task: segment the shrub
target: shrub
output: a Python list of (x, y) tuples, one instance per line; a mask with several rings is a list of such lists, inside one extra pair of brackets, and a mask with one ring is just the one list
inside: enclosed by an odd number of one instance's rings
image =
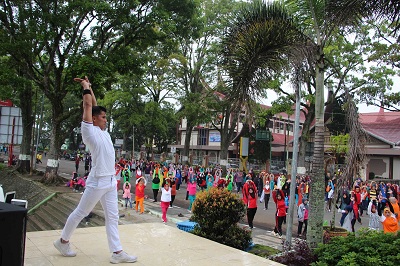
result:
[(191, 220), (198, 223), (192, 232), (195, 234), (220, 243), (226, 245), (243, 250), (249, 247), (251, 240), (251, 231), (239, 227), (237, 223), (244, 217), (246, 208), (244, 204), (237, 194), (233, 194), (225, 189), (212, 188), (208, 191), (200, 192), (196, 195), (196, 199), (193, 204)]
[(337, 237), (331, 238), (330, 242), (326, 244), (320, 244), (314, 251), (314, 253), (317, 257), (317, 261), (313, 265), (383, 265), (389, 266), (392, 265), (398, 265), (400, 260), (400, 256), (398, 252), (398, 248), (400, 244), (400, 237), (397, 235), (380, 232), (365, 230), (361, 230), (357, 232), (357, 236), (354, 234), (350, 234), (346, 237)]
[(316, 257), (313, 252), (308, 246), (306, 241), (301, 239), (296, 239), (295, 238), (294, 243), (291, 247), (288, 248), (284, 246), (284, 250), (281, 254), (271, 256), (269, 259), (287, 265), (291, 266), (304, 265), (304, 266), (309, 265), (314, 262), (315, 262), (316, 258)]

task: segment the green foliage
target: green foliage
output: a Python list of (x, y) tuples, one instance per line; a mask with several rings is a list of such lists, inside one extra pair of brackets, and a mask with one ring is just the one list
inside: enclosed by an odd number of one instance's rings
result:
[(211, 188), (209, 191), (204, 191), (197, 194), (196, 199), (193, 205), (193, 214), (191, 220), (198, 223), (193, 232), (195, 234), (220, 243), (226, 245), (243, 250), (249, 247), (251, 240), (251, 232), (239, 227), (237, 224), (245, 214), (245, 206), (244, 204), (237, 194), (234, 194), (224, 189)]
[(280, 251), (271, 247), (258, 244), (255, 244), (248, 252), (252, 254), (266, 258), (267, 258), (272, 255), (278, 254)]
[(338, 156), (346, 154), (349, 148), (348, 144), (349, 138), (350, 137), (349, 134), (342, 135), (341, 133), (341, 135), (333, 136), (330, 137), (330, 146), (331, 146), (327, 151), (331, 152), (336, 156)]
[(317, 262), (312, 265), (336, 265), (340, 266), (349, 265), (398, 265), (400, 257), (398, 251), (398, 247), (400, 243), (400, 239), (399, 235), (391, 234), (386, 234), (382, 232), (360, 230), (357, 235), (351, 234), (347, 237), (333, 237), (328, 244), (321, 244), (313, 251), (317, 257)]

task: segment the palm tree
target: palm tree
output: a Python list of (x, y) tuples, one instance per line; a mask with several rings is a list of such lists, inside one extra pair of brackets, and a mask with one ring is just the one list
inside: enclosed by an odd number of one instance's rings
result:
[(335, 30), (341, 24), (336, 15), (337, 9), (331, 7), (339, 1), (299, 0), (288, 0), (280, 2), (268, 3), (260, 0), (256, 0), (239, 11), (228, 32), (224, 44), (224, 53), (230, 74), (234, 78), (233, 89), (230, 96), (235, 99), (237, 103), (245, 106), (251, 100), (262, 94), (264, 88), (259, 86), (259, 81), (274, 72), (279, 71), (295, 58), (298, 66), (302, 60), (310, 62), (315, 72), (313, 77), (315, 89), (315, 122), (314, 155), (310, 192), (310, 208), (309, 229), (307, 239), (310, 246), (314, 248), (318, 243), (322, 243), (325, 174), (324, 165), (324, 70), (326, 66), (324, 55), (324, 48), (329, 41)]
[(329, 1), (328, 9), (331, 9), (332, 20), (336, 21), (336, 25), (349, 25), (356, 24), (364, 18), (387, 19), (393, 23), (394, 29), (393, 33), (396, 34), (400, 28), (400, 5), (398, 0), (377, 0), (373, 1), (365, 0), (339, 0), (333, 1)]

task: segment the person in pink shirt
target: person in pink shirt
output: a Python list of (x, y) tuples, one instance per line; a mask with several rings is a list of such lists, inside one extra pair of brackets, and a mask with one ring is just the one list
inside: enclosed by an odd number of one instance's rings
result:
[[(298, 236), (299, 238), (304, 237), (306, 237), (307, 231), (308, 220), (309, 212), (308, 200), (307, 198), (303, 198), (302, 200), (302, 204), (299, 205), (298, 210)], [(304, 225), (304, 230), (302, 234), (303, 223)]]
[(131, 191), (131, 184), (129, 182), (125, 182), (124, 184), (123, 193), (123, 197), (125, 200), (125, 207), (126, 209), (129, 202), (130, 206), (131, 210), (132, 208)]
[(190, 202), (188, 210), (191, 212), (193, 203), (195, 201), (197, 189), (196, 179), (196, 175), (194, 173), (190, 178), (189, 182), (187, 186), (188, 192), (188, 198)]

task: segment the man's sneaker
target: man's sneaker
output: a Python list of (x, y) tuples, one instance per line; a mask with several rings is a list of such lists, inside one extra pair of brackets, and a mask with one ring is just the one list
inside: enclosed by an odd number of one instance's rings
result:
[(55, 247), (63, 256), (70, 257), (75, 257), (77, 253), (70, 248), (70, 243), (62, 243), (60, 238), (53, 242), (53, 243)]
[(278, 234), (273, 231), (271, 233), (272, 236), (277, 236)]
[(120, 251), (122, 252), (118, 253), (119, 254), (113, 253), (110, 259), (110, 262), (114, 264), (123, 263), (133, 263), (137, 261), (137, 257), (136, 256), (132, 256), (128, 255), (125, 251)]

